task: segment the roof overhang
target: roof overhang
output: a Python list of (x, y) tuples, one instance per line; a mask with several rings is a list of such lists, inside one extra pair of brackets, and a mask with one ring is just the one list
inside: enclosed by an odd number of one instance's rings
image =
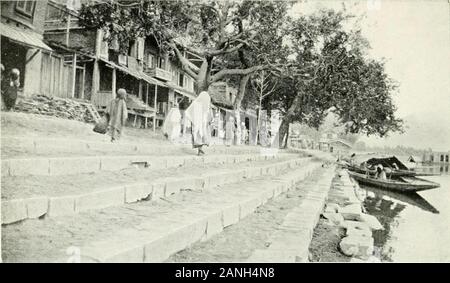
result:
[(24, 45), (29, 47), (52, 52), (53, 50), (46, 44), (43, 41), (35, 32), (17, 28), (0, 22), (0, 34), (5, 37), (6, 37), (10, 40), (19, 44)]

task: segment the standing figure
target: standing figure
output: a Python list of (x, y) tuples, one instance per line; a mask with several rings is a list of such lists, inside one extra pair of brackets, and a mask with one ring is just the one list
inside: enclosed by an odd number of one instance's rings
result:
[(16, 103), (17, 97), (17, 93), (18, 89), (20, 86), (20, 72), (18, 69), (14, 68), (10, 72), (8, 77), (4, 78), (2, 76), (2, 80), (1, 91), (3, 100), (7, 111), (14, 110), (14, 107)]
[(192, 102), (190, 106), (186, 109), (185, 114), (186, 119), (191, 122), (191, 126), (192, 140), (193, 148), (198, 148), (198, 155), (202, 155), (205, 154), (202, 149), (204, 145), (209, 146), (210, 141), (211, 137), (211, 126), (213, 118), (211, 107), (211, 99), (209, 95), (206, 91), (202, 91), (196, 99)]
[(246, 145), (247, 141), (249, 135), (248, 130), (245, 125), (245, 122), (242, 122), (241, 125), (241, 143)]
[(235, 137), (235, 125), (234, 118), (233, 116), (229, 116), (229, 118), (225, 126), (225, 136), (226, 140), (225, 143), (228, 147), (232, 145)]
[(180, 111), (178, 107), (178, 105), (174, 105), (174, 107), (170, 109), (170, 110), (165, 119), (164, 122), (162, 129), (164, 135), (171, 141), (176, 141), (177, 138), (179, 138), (181, 131), (181, 119), (182, 119)]
[(109, 123), (110, 128), (111, 142), (119, 139), (122, 134), (122, 129), (126, 122), (128, 117), (128, 113), (126, 104), (125, 100), (127, 95), (126, 90), (121, 88), (117, 90), (117, 97), (111, 101), (107, 107), (106, 112)]

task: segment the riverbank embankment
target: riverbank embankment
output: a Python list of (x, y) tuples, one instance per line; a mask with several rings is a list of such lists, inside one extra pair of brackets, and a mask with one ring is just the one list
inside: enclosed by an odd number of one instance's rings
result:
[(383, 227), (375, 217), (365, 213), (362, 201), (358, 194), (358, 184), (349, 177), (347, 170), (338, 169), (332, 183), (327, 202), (320, 219), (314, 231), (313, 238), (310, 246), (311, 262), (380, 262), (380, 258), (376, 256), (376, 251), (374, 244), (373, 231), (383, 229)]

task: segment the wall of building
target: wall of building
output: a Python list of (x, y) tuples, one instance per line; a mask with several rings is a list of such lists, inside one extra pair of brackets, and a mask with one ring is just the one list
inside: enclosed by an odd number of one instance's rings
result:
[(34, 12), (31, 18), (19, 12), (16, 8), (16, 1), (1, 1), (1, 15), (4, 21), (10, 24), (16, 24), (22, 27), (26, 27), (32, 30), (41, 35), (43, 34), (44, 30), (44, 24), (47, 6), (47, 0), (39, 0), (35, 1)]
[(28, 49), (26, 53), (26, 61), (24, 81), (23, 96), (29, 96), (40, 93), (40, 78), (41, 70), (42, 52), (36, 49)]
[(427, 163), (450, 163), (450, 152), (428, 152), (424, 153), (422, 161)]

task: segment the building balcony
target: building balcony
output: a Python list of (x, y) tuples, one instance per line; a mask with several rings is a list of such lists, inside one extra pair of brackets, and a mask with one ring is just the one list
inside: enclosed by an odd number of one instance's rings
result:
[(157, 67), (153, 67), (153, 68), (146, 67), (144, 71), (145, 71), (145, 73), (149, 75), (164, 81), (172, 81), (172, 76), (171, 72), (161, 69)]

